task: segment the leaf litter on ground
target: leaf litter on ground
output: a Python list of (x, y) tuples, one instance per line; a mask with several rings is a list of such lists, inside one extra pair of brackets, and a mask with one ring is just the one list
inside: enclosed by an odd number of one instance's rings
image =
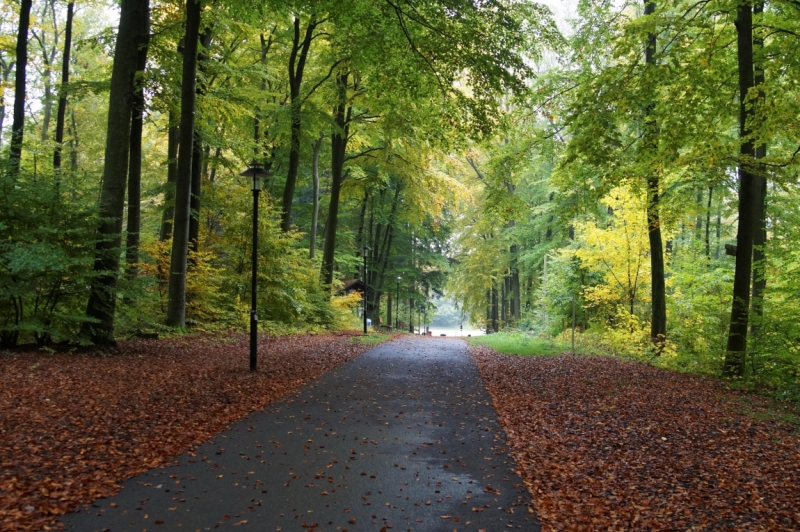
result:
[(169, 463), (174, 457), (198, 446), (231, 423), (300, 388), (304, 384), (374, 346), (351, 341), (350, 334), (306, 335), (259, 339), (259, 372), (248, 371), (249, 336), (237, 335), (225, 338), (197, 336), (160, 340), (121, 341), (117, 349), (107, 354), (51, 354), (44, 352), (12, 352), (0, 358), (0, 531), (32, 531), (59, 528), (58, 518), (72, 509), (118, 492), (120, 482), (152, 468)]
[(516, 464), (529, 490), (544, 530), (800, 530), (800, 439), (795, 428), (772, 421), (755, 419), (741, 412), (739, 394), (726, 390), (721, 382), (669, 371), (639, 363), (611, 358), (564, 355), (556, 357), (521, 357), (498, 354), (486, 346), (475, 346), (472, 352), (495, 404)]

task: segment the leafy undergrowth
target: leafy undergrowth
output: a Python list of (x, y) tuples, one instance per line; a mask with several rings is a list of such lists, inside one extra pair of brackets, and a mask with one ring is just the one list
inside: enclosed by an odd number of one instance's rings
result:
[(565, 355), (557, 357), (520, 357), (501, 355), (484, 346), (472, 347), (483, 379), (492, 395), (512, 451), (545, 530), (800, 530), (800, 438), (792, 427), (742, 414), (737, 394), (725, 391), (719, 382), (612, 358)]
[(59, 516), (76, 507), (117, 492), (119, 482), (164, 463), (199, 444), (234, 421), (288, 393), (371, 347), (350, 341), (351, 334), (261, 338), (259, 342), (259, 372), (248, 372), (249, 339), (245, 334), (226, 338), (184, 337), (160, 341), (148, 340), (124, 341), (112, 355), (14, 353), (0, 359), (0, 531), (48, 530), (58, 526)]

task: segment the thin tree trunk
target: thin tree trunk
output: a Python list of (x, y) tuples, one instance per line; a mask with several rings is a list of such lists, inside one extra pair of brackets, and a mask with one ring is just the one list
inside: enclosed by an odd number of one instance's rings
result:
[(493, 285), (492, 290), (491, 288), (492, 308), (491, 312), (492, 318), (492, 329), (494, 333), (499, 332), (498, 315), (498, 293), (497, 288)]
[(713, 194), (713, 187), (708, 187), (708, 196), (706, 212), (706, 219), (705, 242), (706, 259), (710, 262), (710, 233), (711, 211), (712, 202)]
[(175, 208), (168, 294), (169, 298), (166, 324), (173, 327), (183, 327), (185, 323), (186, 297), (186, 279), (189, 233), (191, 185), (191, 173), (194, 138), (197, 67), (197, 56), (202, 7), (199, 0), (187, 0), (186, 9), (186, 23), (183, 58), (181, 100), (180, 146), (178, 158), (178, 170), (176, 182)]
[(340, 191), (343, 180), (343, 169), (347, 143), (349, 135), (349, 124), (352, 108), (348, 107), (347, 92), (349, 73), (345, 72), (337, 76), (337, 93), (338, 99), (334, 114), (336, 129), (331, 137), (331, 169), (332, 177), (330, 199), (326, 229), (327, 235), (324, 244), (321, 274), (324, 284), (331, 285), (333, 281), (337, 226)]
[[(195, 253), (199, 248), (199, 236), (202, 189), (202, 175), (203, 153), (202, 139), (200, 134), (199, 127), (195, 124), (194, 138), (192, 152), (191, 175), (190, 216), (189, 225), (189, 247)], [(197, 61), (201, 82), (208, 67), (208, 50), (211, 44), (212, 36), (212, 30), (209, 26), (201, 37)], [(205, 94), (206, 88), (202, 82), (196, 85), (196, 96), (197, 100)]]
[(312, 261), (315, 257), (319, 208), (319, 159), (323, 138), (321, 135), (314, 145), (313, 152), (312, 168), (313, 190), (312, 220), (310, 234), (310, 247), (309, 256)]
[(42, 13), (42, 18), (46, 18), (48, 9), (50, 10), (52, 17), (54, 39), (52, 48), (48, 49), (43, 31), (38, 38), (41, 48), (44, 71), (42, 76), (43, 88), (43, 96), (41, 138), (42, 142), (47, 142), (49, 139), (49, 131), (52, 113), (53, 96), (52, 87), (52, 70), (58, 43), (58, 31), (54, 0), (51, 0), (44, 5)]
[(511, 316), (514, 321), (518, 321), (521, 317), (521, 290), (517, 254), (517, 245), (512, 245), (510, 249), (511, 257), (510, 289), (512, 298), (511, 303)]
[(214, 183), (216, 178), (217, 168), (218, 162), (221, 156), (222, 149), (218, 146), (215, 151), (214, 159), (215, 163), (211, 167), (209, 175), (209, 182)]
[(95, 344), (114, 344), (113, 334), (116, 303), (116, 291), (120, 258), (121, 235), (129, 156), (130, 136), (136, 66), (142, 22), (146, 14), (142, 0), (122, 0), (119, 28), (116, 41), (110, 88), (105, 159), (100, 199), (98, 241), (95, 250), (94, 270), (96, 274), (92, 280), (86, 314), (94, 322), (85, 322), (82, 332)]
[(394, 324), (392, 312), (393, 312), (393, 306), (392, 291), (388, 289), (387, 294), (387, 320), (386, 325), (391, 328), (394, 328)]
[(200, 216), (202, 189), (202, 170), (203, 154), (202, 139), (198, 129), (196, 126), (194, 136), (192, 153), (191, 174), (190, 217), (189, 222), (188, 244), (189, 248), (193, 253), (199, 251), (199, 238)]
[(9, 157), (9, 172), (14, 178), (19, 174), (24, 133), (26, 86), (26, 77), (28, 54), (28, 34), (30, 22), (30, 13), (32, 5), (32, 0), (21, 0), (16, 49), (16, 60), (13, 117)]
[(751, 133), (754, 111), (748, 99), (748, 93), (754, 86), (752, 23), (752, 9), (746, 1), (739, 5), (736, 19), (737, 37), (737, 55), (739, 79), (739, 132), (740, 144), (739, 177), (739, 212), (736, 259), (730, 325), (723, 371), (725, 376), (743, 376), (745, 368), (752, 269), (753, 247), (755, 232), (755, 201), (758, 195), (754, 176), (750, 168), (755, 156)]
[[(767, 283), (766, 274), (766, 255), (765, 248), (767, 241), (766, 214), (767, 216), (767, 183), (764, 165), (759, 163), (767, 156), (767, 144), (763, 142), (755, 147), (756, 171), (753, 176), (755, 190), (757, 195), (755, 199), (755, 226), (753, 257), (752, 304), (752, 310), (755, 316), (763, 317), (763, 298)], [(754, 72), (754, 85), (759, 88), (759, 110), (763, 113), (765, 73), (762, 63), (763, 59), (755, 63)], [(754, 39), (754, 47), (760, 54), (763, 50), (763, 37), (759, 33)], [(764, 9), (764, 1), (759, 1), (754, 4), (753, 9), (754, 16), (760, 16)], [(757, 333), (758, 323), (753, 323), (751, 327), (751, 333)], [(762, 122), (764, 117), (758, 117)]]
[[(133, 110), (131, 128), (129, 163), (128, 196), (127, 228), (126, 241), (126, 265), (130, 276), (136, 276), (136, 265), (139, 261), (139, 250), (141, 215), (141, 192), (143, 116), (145, 103), (143, 79), (140, 79), (133, 97)], [(150, 21), (149, 0), (141, 0), (145, 13), (142, 23), (136, 69), (137, 73), (143, 78), (146, 66), (150, 34)]]
[(283, 193), (281, 227), (282, 231), (287, 232), (291, 226), (291, 218), (292, 204), (298, 173), (300, 153), (301, 121), (301, 111), (302, 101), (300, 92), (304, 71), (309, 49), (313, 38), (313, 32), (317, 25), (316, 17), (312, 14), (302, 42), (300, 38), (300, 18), (295, 16), (293, 44), (288, 65), (290, 92), (291, 137), (289, 159), (286, 182)]
[(501, 287), (501, 296), (500, 298), (501, 302), (500, 306), (501, 310), (501, 322), (504, 328), (507, 326), (508, 302), (508, 280), (507, 275), (503, 275), (503, 281)]
[(71, 124), (70, 131), (71, 135), (70, 144), (70, 165), (73, 172), (77, 171), (78, 167), (78, 155), (79, 139), (74, 109), (71, 111)]
[[(656, 346), (656, 354), (660, 354), (666, 337), (666, 316), (665, 273), (663, 245), (660, 223), (660, 211), (659, 200), (660, 179), (655, 169), (647, 179), (647, 189), (648, 193), (647, 212), (651, 267), (651, 292), (652, 308), (650, 338)], [(653, 152), (657, 149), (658, 127), (653, 116), (654, 103), (649, 103), (645, 109), (645, 140), (647, 148)], [(655, 67), (656, 37), (655, 32), (650, 32), (648, 36), (645, 54), (645, 61), (649, 69)], [(645, 5), (644, 16), (651, 16), (655, 13), (656, 3), (652, 0), (644, 0)]]
[[(70, 70), (69, 66), (72, 42), (72, 32), (74, 13), (74, 1), (70, 1), (67, 8), (67, 16), (65, 30), (65, 38), (62, 65), (62, 71), (57, 112), (55, 145), (53, 161), (53, 165), (56, 170), (61, 169), (61, 156), (65, 125), (65, 119), (67, 103), (67, 85), (69, 81)], [(3, 126), (0, 122), (0, 130)]]
[(172, 237), (172, 233), (175, 203), (175, 185), (177, 178), (178, 164), (177, 160), (180, 141), (180, 131), (173, 112), (169, 112), (168, 144), (167, 149), (168, 153), (167, 168), (167, 181), (164, 188), (164, 201), (160, 234), (160, 241), (164, 241), (168, 240)]

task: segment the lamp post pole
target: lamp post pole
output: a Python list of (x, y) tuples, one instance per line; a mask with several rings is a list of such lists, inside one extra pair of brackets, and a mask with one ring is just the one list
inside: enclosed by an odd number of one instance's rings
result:
[[(250, 371), (257, 371), (257, 336), (258, 326), (257, 303), (257, 271), (258, 229), (258, 200), (260, 192), (260, 188), (253, 187), (253, 234), (252, 238), (253, 242), (252, 254), (251, 295), (250, 330)], [(258, 179), (254, 177), (254, 182)]]
[(399, 275), (397, 278), (397, 283), (396, 304), (396, 313), (395, 311), (396, 316), (395, 325), (395, 329), (399, 329), (399, 288), (400, 280), (402, 279)]
[(367, 314), (368, 292), (368, 283), (367, 260), (368, 253), (372, 250), (367, 246), (363, 246), (361, 249), (363, 253), (363, 269), (364, 291), (364, 297), (363, 306), (364, 310), (363, 315), (363, 333), (365, 336), (368, 334), (367, 323)]
[(409, 333), (413, 334), (414, 330), (413, 325), (413, 299), (409, 298)]
[(253, 207), (253, 230), (252, 238), (253, 242), (252, 251), (251, 303), (250, 320), (250, 355), (249, 359), (250, 371), (257, 371), (257, 351), (258, 329), (257, 302), (257, 275), (258, 267), (257, 263), (258, 253), (258, 208), (259, 204), (258, 201), (261, 185), (261, 177), (271, 175), (254, 159), (245, 170), (238, 175), (245, 177), (252, 177)]

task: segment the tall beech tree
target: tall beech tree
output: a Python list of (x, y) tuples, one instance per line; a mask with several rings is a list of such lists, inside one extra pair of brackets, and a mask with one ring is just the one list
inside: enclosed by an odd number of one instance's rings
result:
[(751, 286), (753, 248), (756, 229), (756, 202), (760, 195), (753, 169), (756, 154), (752, 135), (755, 117), (753, 103), (750, 97), (750, 92), (754, 87), (753, 36), (753, 10), (749, 2), (743, 1), (738, 6), (735, 24), (737, 32), (737, 54), (739, 97), (739, 139), (740, 143), (738, 169), (739, 187), (738, 228), (731, 317), (723, 373), (729, 376), (740, 376), (744, 374), (745, 366)]
[(144, 0), (122, 0), (119, 26), (115, 47), (110, 89), (105, 156), (102, 185), (100, 194), (98, 240), (94, 254), (94, 270), (96, 274), (92, 280), (86, 313), (89, 320), (83, 325), (83, 334), (95, 344), (114, 344), (114, 320), (117, 296), (116, 292), (119, 270), (122, 223), (128, 171), (132, 112), (134, 103), (135, 77), (141, 37), (147, 10)]
[(183, 59), (181, 92), (180, 144), (177, 169), (173, 233), (168, 286), (167, 326), (180, 327), (185, 326), (186, 303), (186, 275), (188, 255), (192, 168), (193, 151), (195, 132), (195, 111), (198, 47), (200, 34), (202, 7), (200, 0), (186, 0), (186, 18), (183, 48)]
[[(666, 297), (664, 258), (661, 228), (661, 221), (659, 201), (661, 185), (659, 175), (659, 170), (654, 165), (647, 177), (647, 212), (651, 270), (651, 302), (652, 306), (650, 334), (651, 341), (656, 345), (656, 353), (660, 355), (667, 332)], [(653, 116), (654, 104), (652, 101), (646, 105), (644, 113), (644, 128), (643, 143), (649, 157), (653, 158), (658, 156), (658, 125)], [(656, 69), (656, 55), (657, 38), (655, 30), (649, 30), (647, 36), (647, 42), (645, 50), (645, 63), (647, 68)], [(656, 8), (656, 2), (652, 0), (644, 0), (644, 16), (652, 18), (648, 24), (655, 25), (653, 20)]]
[[(752, 300), (752, 311), (755, 316), (763, 317), (764, 302), (763, 300), (767, 281), (766, 272), (767, 216), (767, 188), (766, 169), (763, 162), (767, 155), (767, 143), (762, 139), (754, 149), (755, 162), (753, 178), (755, 182), (754, 188), (757, 195), (754, 199), (755, 207), (754, 219), (756, 224), (754, 238), (753, 261)], [(763, 122), (765, 109), (764, 105), (765, 99), (764, 86), (765, 82), (764, 55), (764, 28), (759, 28), (754, 36), (754, 84), (758, 89), (758, 99), (756, 108), (759, 113), (756, 120)], [(765, 2), (758, 1), (753, 4), (753, 18), (763, 15)], [(755, 332), (759, 324), (754, 323), (751, 327), (751, 332)]]
[[(189, 226), (189, 246), (192, 251), (197, 251), (199, 247), (200, 209), (201, 210), (203, 162), (204, 156), (202, 139), (200, 128), (195, 124), (194, 138), (192, 150), (191, 177), (190, 215)], [(207, 91), (205, 80), (208, 69), (209, 54), (208, 50), (211, 46), (213, 33), (211, 27), (207, 27), (200, 38), (200, 47), (198, 51), (198, 79), (196, 89), (196, 101), (195, 105), (197, 109), (197, 103)]]
[(310, 240), (309, 258), (314, 259), (316, 254), (317, 234), (318, 225), (320, 180), (319, 177), (319, 158), (323, 140), (323, 136), (320, 136), (314, 144), (313, 148), (312, 163), (312, 196), (312, 215), (311, 228), (309, 236)]
[(150, 9), (149, 0), (141, 0), (145, 12), (140, 30), (139, 45), (136, 62), (137, 82), (136, 88), (133, 98), (133, 109), (132, 113), (129, 164), (127, 214), (126, 249), (126, 262), (130, 275), (135, 274), (135, 266), (139, 261), (139, 251), (141, 216), (142, 143), (145, 101), (144, 92), (144, 80), (150, 36)]
[(61, 165), (62, 146), (64, 139), (65, 122), (67, 102), (67, 86), (69, 82), (70, 68), (70, 60), (72, 44), (73, 21), (74, 15), (74, 1), (69, 1), (67, 8), (67, 17), (65, 25), (64, 38), (64, 45), (62, 57), (62, 66), (61, 81), (58, 93), (59, 94), (56, 121), (55, 145), (53, 157), (53, 165), (55, 169), (60, 169)]
[(16, 44), (14, 97), (13, 112), (9, 158), (9, 171), (12, 176), (19, 174), (24, 136), (25, 114), (26, 82), (28, 55), (28, 34), (30, 23), (30, 14), (32, 6), (32, 0), (21, 0)]
[(343, 70), (336, 78), (337, 102), (333, 112), (334, 120), (334, 130), (331, 135), (331, 185), (328, 217), (325, 230), (326, 234), (324, 242), (321, 270), (321, 277), (324, 285), (332, 285), (334, 277), (334, 257), (336, 246), (336, 234), (341, 190), (344, 177), (344, 167), (353, 109), (348, 96), (350, 74), (349, 70)]
[(289, 84), (291, 133), (287, 174), (282, 200), (281, 229), (285, 232), (290, 229), (292, 205), (297, 179), (300, 155), (301, 121), (302, 102), (305, 98), (301, 97), (301, 87), (311, 45), (314, 38), (314, 30), (325, 20), (318, 20), (316, 14), (311, 14), (305, 32), (301, 32), (301, 21), (299, 15), (294, 17), (292, 44), (288, 64), (288, 74)]

